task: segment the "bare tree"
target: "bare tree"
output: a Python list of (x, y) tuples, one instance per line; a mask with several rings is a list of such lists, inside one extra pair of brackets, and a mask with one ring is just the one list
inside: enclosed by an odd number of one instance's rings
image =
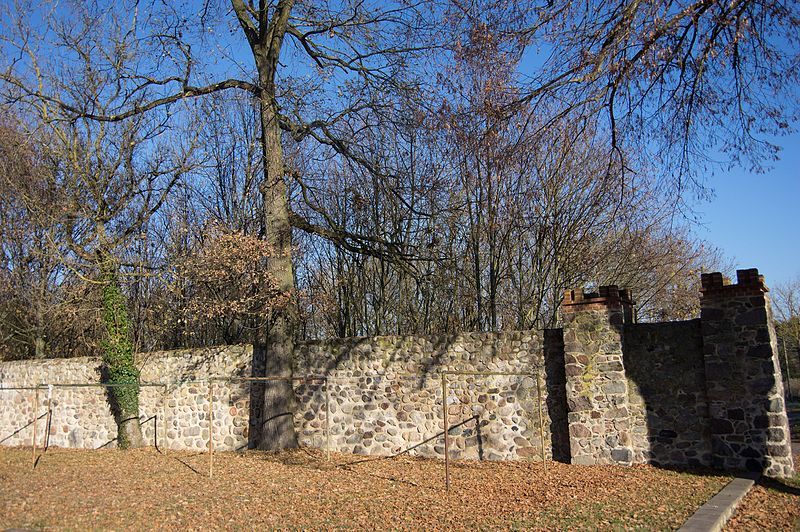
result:
[[(346, 301), (335, 321), (339, 332), (429, 328), (433, 317), (444, 326), (503, 327), (505, 322), (552, 323), (561, 285), (614, 276), (613, 251), (621, 238), (631, 247), (659, 231), (639, 214), (662, 188), (682, 192), (693, 177), (691, 162), (721, 140), (724, 148), (745, 148), (756, 162), (773, 153), (771, 146), (753, 139), (759, 128), (785, 130), (797, 103), (789, 88), (796, 79), (797, 7), (773, 2), (699, 0), (695, 2), (665, 0), (576, 2), (565, 0), (543, 6), (510, 2), (337, 2), (209, 0), (195, 13), (184, 13), (161, 2), (134, 2), (125, 6), (91, 3), (74, 8), (96, 22), (90, 35), (69, 30), (75, 13), (14, 4), (3, 19), (4, 87), (9, 102), (41, 108), (84, 135), (108, 128), (157, 123), (151, 134), (190, 123), (183, 102), (225, 91), (240, 93), (255, 106), (256, 124), (247, 126), (254, 138), (244, 139), (249, 166), (240, 171), (259, 187), (260, 199), (248, 203), (261, 210), (258, 231), (272, 252), (266, 265), (280, 293), (295, 294), (296, 266), (292, 227), (331, 244), (302, 245), (303, 252), (336, 273), (302, 272), (303, 279), (321, 279), (331, 302)], [(460, 167), (469, 202), (440, 188), (460, 182), (442, 171), (446, 158), (431, 173), (403, 167), (403, 154), (380, 148), (380, 140), (392, 139), (416, 161), (397, 115), (407, 111), (435, 115), (419, 103), (445, 83), (434, 75), (472, 36), (512, 43), (516, 54), (541, 46), (540, 67), (524, 79), (503, 79), (502, 98), (494, 79), (479, 89), (491, 94), (494, 125), (483, 129), (485, 141), (512, 118), (523, 118), (524, 134), (509, 133)], [(292, 303), (274, 314), (261, 335), (267, 349), (267, 372), (289, 379), (299, 310)], [(277, 381), (266, 386), (262, 448), (294, 447), (291, 384)], [(85, 65), (84, 56), (63, 51), (88, 38), (91, 81), (113, 74), (117, 83), (103, 83), (101, 93), (76, 89), (69, 81), (86, 77), (71, 65)], [(219, 171), (208, 211), (228, 216), (233, 197), (222, 198), (233, 176)], [(387, 303), (407, 292), (425, 309), (393, 315)], [(464, 260), (464, 248), (472, 251), (473, 276), (454, 276), (442, 268)], [(464, 247), (461, 208), (473, 207), (471, 246)], [(634, 156), (659, 143), (663, 148), (650, 169)], [(232, 155), (223, 149), (211, 155), (218, 171)], [(482, 308), (476, 313), (456, 304), (466, 294)], [(792, 97), (786, 112), (766, 90)], [(522, 273), (534, 265), (538, 293)], [(545, 301), (529, 316), (522, 301)], [(354, 274), (364, 266), (375, 272), (369, 281)], [(643, 186), (654, 169), (673, 169)], [(157, 194), (148, 197), (156, 209), (167, 201)], [(40, 58), (50, 52), (55, 59), (45, 70)], [(513, 159), (509, 172), (497, 172), (506, 159)], [(560, 143), (554, 154), (541, 153), (554, 142)], [(356, 306), (355, 292), (370, 296)], [(124, 151), (112, 144), (110, 159)], [(500, 307), (516, 309), (504, 317)], [(774, 45), (784, 37), (789, 48)]]
[(86, 281), (102, 288), (102, 307), (99, 312), (105, 332), (102, 344), (105, 382), (112, 384), (108, 395), (118, 426), (118, 443), (122, 448), (143, 445), (138, 415), (138, 370), (134, 363), (127, 299), (120, 278), (132, 265), (127, 262), (127, 248), (167, 198), (170, 191), (189, 167), (193, 146), (189, 135), (183, 143), (171, 135), (158, 115), (137, 115), (124, 122), (105, 122), (77, 116), (58, 100), (32, 95), (26, 88), (30, 82), (39, 90), (79, 100), (81, 107), (102, 114), (120, 103), (135, 105), (136, 95), (131, 94), (126, 74), (128, 62), (138, 58), (137, 42), (119, 21), (98, 19), (90, 9), (77, 9), (70, 21), (50, 20), (49, 36), (63, 54), (71, 55), (71, 60), (58, 67), (36, 47), (42, 43), (18, 34), (19, 40), (12, 40), (13, 34), (4, 34), (6, 45), (13, 45), (24, 56), (28, 70), (24, 79), (6, 75), (6, 96), (14, 101), (27, 127), (25, 136), (38, 144), (48, 163), (43, 172), (31, 179), (11, 182), (5, 175), (6, 185), (24, 207), (27, 215), (47, 232), (48, 251), (56, 260)]
[(530, 13), (523, 31), (506, 23), (497, 29), (518, 35), (543, 65), (528, 79), (522, 101), (536, 112), (555, 99), (564, 104), (554, 107), (553, 122), (566, 115), (595, 116), (601, 119), (609, 135), (608, 150), (622, 168), (626, 168), (625, 146), (635, 144), (638, 152), (645, 153), (658, 163), (663, 181), (684, 191), (693, 184), (701, 184), (702, 169), (718, 150), (727, 154), (734, 164), (748, 163), (757, 169), (776, 156), (779, 148), (769, 141), (768, 134), (784, 135), (798, 118), (798, 55), (800, 14), (796, 3), (748, 0), (723, 1), (713, 0), (600, 0), (589, 2), (562, 0)]

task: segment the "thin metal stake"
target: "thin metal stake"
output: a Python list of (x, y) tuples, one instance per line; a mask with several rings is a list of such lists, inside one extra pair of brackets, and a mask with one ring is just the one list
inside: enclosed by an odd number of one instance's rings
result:
[(34, 390), (33, 421), (33, 427), (32, 450), (32, 469), (35, 469), (36, 461), (37, 431), (38, 409), (38, 384)]
[(161, 400), (162, 422), (162, 444), (166, 450), (168, 446), (167, 437), (167, 412), (168, 404), (167, 406), (166, 396), (168, 391), (168, 387), (164, 386), (162, 393)]
[(330, 409), (330, 403), (329, 382), (326, 377), (325, 383), (326, 403), (326, 419), (325, 423), (326, 439), (326, 451), (327, 461), (330, 462), (331, 460), (331, 452), (330, 429), (330, 418), (331, 414)]
[(543, 425), (542, 402), (542, 390), (540, 380), (540, 376), (538, 372), (535, 375), (537, 386), (538, 402), (539, 426), (540, 432), (541, 454), (542, 461), (545, 475), (547, 472), (547, 463), (545, 454), (544, 431)]
[(52, 387), (48, 392), (47, 403), (47, 417), (45, 438), (45, 442), (43, 452), (46, 453), (49, 448), (49, 441), (51, 428), (52, 418), (52, 412), (51, 405), (52, 401), (51, 396)]
[(787, 352), (785, 338), (782, 338), (784, 360), (786, 368), (787, 381), (788, 395), (790, 401), (793, 400), (793, 393), (792, 389), (791, 376), (788, 357)]
[(213, 393), (212, 384), (213, 383), (209, 382), (208, 387), (208, 411), (209, 433), (209, 440), (208, 444), (209, 456), (209, 478), (213, 478), (213, 412), (212, 408), (213, 398)]
[(447, 392), (447, 375), (444, 371), (442, 374), (442, 394), (443, 412), (444, 434), (444, 446), (445, 472), (446, 490), (449, 491), (450, 482), (449, 475), (449, 430), (448, 415)]

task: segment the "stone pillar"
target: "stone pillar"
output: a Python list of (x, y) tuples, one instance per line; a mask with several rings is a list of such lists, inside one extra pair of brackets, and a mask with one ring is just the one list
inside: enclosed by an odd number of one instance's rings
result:
[(726, 470), (746, 470), (774, 477), (792, 476), (794, 470), (775, 331), (767, 288), (757, 269), (737, 270), (737, 284), (726, 284), (721, 273), (702, 274), (701, 326), (711, 429), (712, 461), (714, 466)]
[(628, 389), (623, 360), (622, 342), (624, 322), (631, 317), (632, 302), (626, 290), (620, 290), (615, 286), (601, 286), (598, 294), (572, 290), (565, 293), (561, 309), (563, 319), (566, 384), (571, 462), (575, 464), (631, 464), (634, 459), (630, 434), (631, 424), (627, 397)]

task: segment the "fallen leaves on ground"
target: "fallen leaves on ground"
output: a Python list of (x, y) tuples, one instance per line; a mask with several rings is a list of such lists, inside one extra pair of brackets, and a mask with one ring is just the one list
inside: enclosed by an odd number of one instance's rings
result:
[[(793, 479), (777, 480), (762, 478), (745, 497), (737, 508), (735, 513), (726, 526), (726, 530), (768, 530), (795, 531), (800, 530), (800, 472)], [(794, 454), (795, 467), (800, 466), (800, 454)]]
[(131, 451), (106, 450), (94, 451), (50, 449), (31, 471), (31, 450), (0, 448), (0, 528), (141, 529), (208, 528), (429, 529), (478, 528), (677, 528), (700, 506), (730, 480), (717, 474), (695, 475), (644, 466), (573, 466), (549, 462), (546, 473), (541, 463), (454, 461), (451, 467), (451, 491), (444, 491), (444, 463), (440, 460), (407, 458), (377, 459), (335, 453), (330, 463), (320, 451), (302, 450), (277, 453), (214, 453), (214, 478), (208, 478), (208, 455), (176, 452), (161, 453), (151, 449)]

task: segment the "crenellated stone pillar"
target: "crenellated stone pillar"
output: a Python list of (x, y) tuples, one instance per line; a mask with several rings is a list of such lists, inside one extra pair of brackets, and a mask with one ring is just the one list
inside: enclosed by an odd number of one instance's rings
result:
[(612, 285), (599, 287), (599, 294), (572, 290), (566, 292), (561, 307), (563, 322), (566, 383), (571, 460), (572, 464), (632, 464), (633, 455), (630, 431), (631, 425), (628, 402), (628, 388), (623, 359), (623, 324), (631, 319), (632, 302), (627, 291)]
[(712, 458), (714, 466), (727, 470), (747, 470), (775, 477), (791, 476), (794, 472), (789, 429), (778, 357), (777, 344), (768, 291), (757, 269), (737, 270), (737, 284), (726, 284), (721, 273), (702, 274), (701, 325), (711, 428)]

